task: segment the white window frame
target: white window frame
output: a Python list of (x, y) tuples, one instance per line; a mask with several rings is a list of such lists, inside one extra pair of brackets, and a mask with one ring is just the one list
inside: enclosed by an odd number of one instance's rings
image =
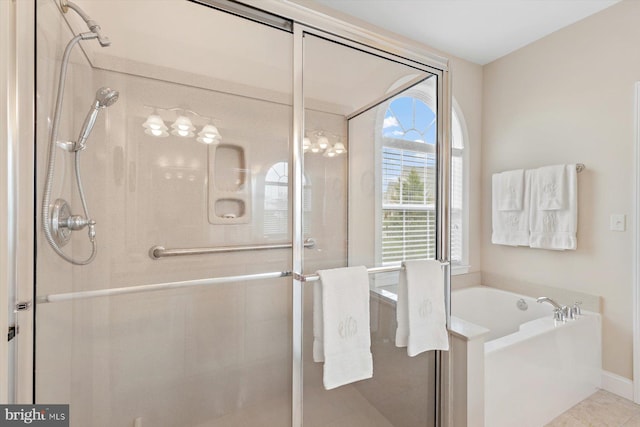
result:
[[(452, 130), (452, 139), (454, 132), (462, 139), (461, 148), (452, 149), (452, 157), (457, 155), (462, 158), (462, 237), (460, 261), (452, 262), (451, 269), (451, 275), (465, 274), (470, 271), (469, 258), (469, 157), (469, 138), (466, 123), (460, 107), (456, 100), (452, 98), (452, 129), (456, 120), (460, 126), (458, 130)], [(383, 204), (384, 199), (381, 186), (379, 184), (376, 205), (376, 244), (375, 253), (377, 265), (382, 265), (382, 224), (383, 210), (388, 206)], [(387, 110), (392, 100), (382, 104), (378, 113), (375, 130), (376, 152), (376, 163), (379, 167), (377, 168), (381, 178), (383, 160), (382, 155), (382, 150), (384, 143), (381, 130)], [(431, 95), (418, 88), (412, 88), (403, 93), (403, 96), (415, 98), (423, 102), (434, 111), (436, 111), (436, 101)], [(380, 277), (376, 286), (385, 286), (390, 284), (397, 283), (397, 275), (393, 274), (386, 278)], [(403, 210), (408, 210), (409, 206), (402, 206)]]
[[(452, 142), (452, 158), (459, 155), (462, 159), (462, 248), (460, 261), (451, 263), (451, 275), (465, 274), (469, 272), (471, 267), (469, 261), (469, 170), (470, 148), (468, 132), (465, 119), (461, 109), (456, 100), (452, 98), (452, 140), (458, 132), (458, 136), (462, 139), (461, 144), (462, 148), (453, 148)], [(454, 129), (456, 120), (459, 125), (459, 129)], [(453, 183), (453, 176), (451, 182)]]

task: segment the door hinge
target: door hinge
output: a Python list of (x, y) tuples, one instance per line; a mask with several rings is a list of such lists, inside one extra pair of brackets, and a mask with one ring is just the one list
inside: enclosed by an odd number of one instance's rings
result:
[(19, 329), (17, 326), (13, 325), (14, 326), (9, 326), (8, 331), (8, 341), (10, 341), (18, 334), (19, 330)]

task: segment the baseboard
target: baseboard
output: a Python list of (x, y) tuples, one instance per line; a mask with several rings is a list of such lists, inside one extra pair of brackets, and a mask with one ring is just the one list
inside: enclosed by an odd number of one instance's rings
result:
[(602, 381), (601, 388), (605, 390), (615, 394), (626, 399), (633, 401), (634, 396), (633, 381), (625, 377), (603, 370), (602, 373)]

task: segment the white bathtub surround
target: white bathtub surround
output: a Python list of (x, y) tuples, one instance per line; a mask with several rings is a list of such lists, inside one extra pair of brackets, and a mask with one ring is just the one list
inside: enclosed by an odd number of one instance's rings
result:
[(577, 241), (576, 237), (578, 216), (577, 193), (577, 173), (575, 164), (541, 167), (532, 171), (531, 184), (531, 207), (530, 224), (531, 230), (529, 246), (533, 248), (560, 250), (575, 250), (577, 246)]
[(518, 279), (513, 277), (509, 277), (499, 274), (482, 272), (482, 282), (488, 287), (495, 288), (514, 293), (526, 295), (533, 298), (541, 296), (546, 296), (560, 302), (570, 305), (576, 302), (582, 302), (581, 306), (583, 310), (590, 311), (598, 313), (602, 313), (602, 297), (570, 289), (566, 289), (553, 286), (549, 286)]
[[(492, 243), (497, 244), (515, 246), (528, 246), (530, 237), (529, 214), (530, 197), (529, 192), (530, 187), (529, 183), (531, 171), (523, 171), (521, 181), (522, 187), (521, 191), (516, 183), (520, 171), (509, 171), (492, 175)], [(513, 203), (507, 203), (503, 194), (504, 192), (514, 193), (510, 199)], [(522, 195), (520, 204), (516, 203), (519, 194)], [(514, 191), (508, 191), (504, 188), (512, 188)]]
[[(470, 413), (478, 411), (478, 364), (473, 358), (482, 358), (484, 382), (483, 393), (484, 425), (476, 421), (473, 425), (483, 425), (489, 427), (514, 426), (541, 426), (595, 392), (600, 385), (601, 377), (601, 349), (600, 314), (585, 311), (578, 319), (564, 322), (553, 321), (551, 305), (536, 303), (535, 299), (521, 295), (486, 287), (460, 289), (452, 293), (452, 330), (457, 340), (454, 344), (454, 360), (463, 361), (467, 371), (467, 378), (457, 378), (457, 382), (466, 383), (466, 396), (462, 399), (468, 419)], [(485, 335), (473, 331), (467, 322), (489, 329)], [(482, 353), (477, 350), (478, 339), (485, 340)], [(518, 306), (527, 306), (526, 310), (519, 310)], [(465, 320), (453, 322), (456, 317)], [(465, 425), (456, 421), (454, 425)], [(465, 336), (471, 330), (470, 337)]]
[(412, 260), (403, 262), (403, 268), (400, 273), (396, 314), (398, 323), (395, 342), (397, 347), (407, 347), (407, 354), (412, 357), (426, 351), (435, 350), (449, 350), (449, 345), (446, 318), (444, 286), (444, 275), (441, 262), (434, 260)]
[[(320, 284), (314, 284), (314, 359), (321, 354), (315, 348), (322, 343), (323, 350), (322, 359), (324, 363), (323, 382), (325, 389), (329, 390), (347, 384), (372, 377), (373, 373), (370, 332), (369, 281), (369, 277), (366, 267), (358, 266), (325, 270), (319, 270)], [(322, 298), (315, 298), (318, 294), (317, 288)]]

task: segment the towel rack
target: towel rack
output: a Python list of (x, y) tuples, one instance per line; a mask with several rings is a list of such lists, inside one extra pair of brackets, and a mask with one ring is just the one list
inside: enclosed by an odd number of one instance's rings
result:
[[(279, 271), (277, 272), (272, 272), (221, 277), (152, 284), (124, 287), (52, 294), (36, 297), (36, 302), (40, 304), (45, 303), (64, 302), (74, 300), (130, 294), (200, 286), (207, 286), (212, 285), (255, 280), (261, 280), (294, 276), (294, 278), (303, 282), (319, 281), (319, 274), (314, 274), (304, 275), (294, 274), (290, 271)], [(368, 273), (372, 274), (398, 271), (402, 269), (402, 266), (389, 266), (385, 267), (376, 267), (367, 269)], [(443, 262), (442, 265), (449, 265), (449, 262)]]
[[(405, 268), (401, 265), (396, 266), (376, 267), (368, 268), (367, 271), (370, 274), (374, 274), (392, 272), (399, 271)], [(319, 275), (316, 273), (305, 275), (299, 275), (294, 273), (293, 275), (295, 279), (304, 282), (310, 282), (319, 280)], [(450, 263), (447, 261), (441, 261), (441, 266), (448, 266)]]
[[(149, 253), (150, 258), (156, 260), (165, 257), (210, 254), (248, 251), (292, 248), (292, 243), (283, 243), (279, 244), (264, 244), (237, 246), (229, 246), (205, 248), (181, 248), (167, 249), (162, 246), (154, 246), (150, 248)], [(304, 242), (304, 248), (313, 248), (317, 242), (313, 238), (307, 238)]]
[(36, 303), (51, 303), (82, 299), (130, 294), (173, 289), (212, 285), (254, 280), (262, 280), (274, 278), (288, 277), (293, 274), (289, 271), (283, 271), (281, 272), (272, 272), (223, 277), (191, 280), (172, 282), (125, 287), (73, 292), (46, 295), (36, 297)]

